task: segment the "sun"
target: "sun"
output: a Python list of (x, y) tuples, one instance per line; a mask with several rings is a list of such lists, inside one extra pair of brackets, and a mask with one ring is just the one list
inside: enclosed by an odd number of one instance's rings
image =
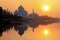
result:
[(47, 11), (49, 8), (48, 6), (43, 6), (43, 10)]
[(45, 29), (44, 32), (45, 35), (49, 35), (47, 34), (49, 33), (47, 29)]

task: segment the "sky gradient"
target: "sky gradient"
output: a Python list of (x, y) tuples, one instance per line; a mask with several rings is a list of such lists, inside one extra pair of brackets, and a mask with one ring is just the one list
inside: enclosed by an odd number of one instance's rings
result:
[[(28, 13), (31, 13), (33, 8), (35, 12), (40, 15), (46, 15), (54, 17), (59, 17), (60, 19), (60, 0), (0, 0), (0, 7), (1, 5), (4, 9), (8, 9), (13, 12), (16, 10), (17, 10), (17, 9), (21, 4), (25, 9), (25, 11), (26, 9)], [(49, 6), (49, 9), (46, 13), (43, 9), (42, 11), (44, 5), (45, 6), (46, 5)]]

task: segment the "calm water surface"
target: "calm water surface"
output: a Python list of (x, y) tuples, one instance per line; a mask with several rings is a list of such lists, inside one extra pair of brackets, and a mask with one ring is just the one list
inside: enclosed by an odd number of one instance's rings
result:
[[(14, 27), (8, 31), (4, 32), (3, 33), (1, 37), (0, 36), (0, 40), (60, 40), (60, 23), (52, 23), (54, 24), (42, 25), (30, 25), (30, 26), (26, 24), (22, 25), (18, 25), (17, 28), (14, 28)], [(48, 34), (45, 34), (44, 31), (45, 30), (47, 29), (48, 30)], [(33, 27), (32, 28), (32, 26), (33, 26)], [(37, 27), (34, 27), (35, 26)], [(22, 27), (22, 28), (21, 29), (21, 27)], [(24, 29), (24, 27), (25, 27), (25, 28)]]

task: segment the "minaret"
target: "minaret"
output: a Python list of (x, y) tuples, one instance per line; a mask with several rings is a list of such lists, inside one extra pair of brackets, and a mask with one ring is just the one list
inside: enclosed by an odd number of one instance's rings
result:
[(32, 13), (34, 13), (34, 9), (32, 9)]
[(32, 13), (35, 14), (34, 9), (32, 9)]
[(32, 9), (32, 15), (34, 18), (35, 11), (34, 13), (34, 9)]

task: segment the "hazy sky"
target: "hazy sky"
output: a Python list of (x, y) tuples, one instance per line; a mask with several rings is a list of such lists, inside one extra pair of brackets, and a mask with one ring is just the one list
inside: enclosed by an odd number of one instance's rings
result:
[[(46, 15), (56, 17), (60, 17), (60, 0), (0, 0), (0, 7), (1, 5), (4, 9), (8, 9), (7, 8), (11, 11), (14, 12), (21, 4), (25, 9), (26, 11), (27, 9), (28, 13), (30, 13), (32, 12), (32, 9), (34, 9), (34, 11), (40, 15), (43, 14), (41, 15)], [(46, 13), (43, 9), (42, 11), (43, 7), (43, 6), (47, 5), (49, 8), (49, 9)]]

